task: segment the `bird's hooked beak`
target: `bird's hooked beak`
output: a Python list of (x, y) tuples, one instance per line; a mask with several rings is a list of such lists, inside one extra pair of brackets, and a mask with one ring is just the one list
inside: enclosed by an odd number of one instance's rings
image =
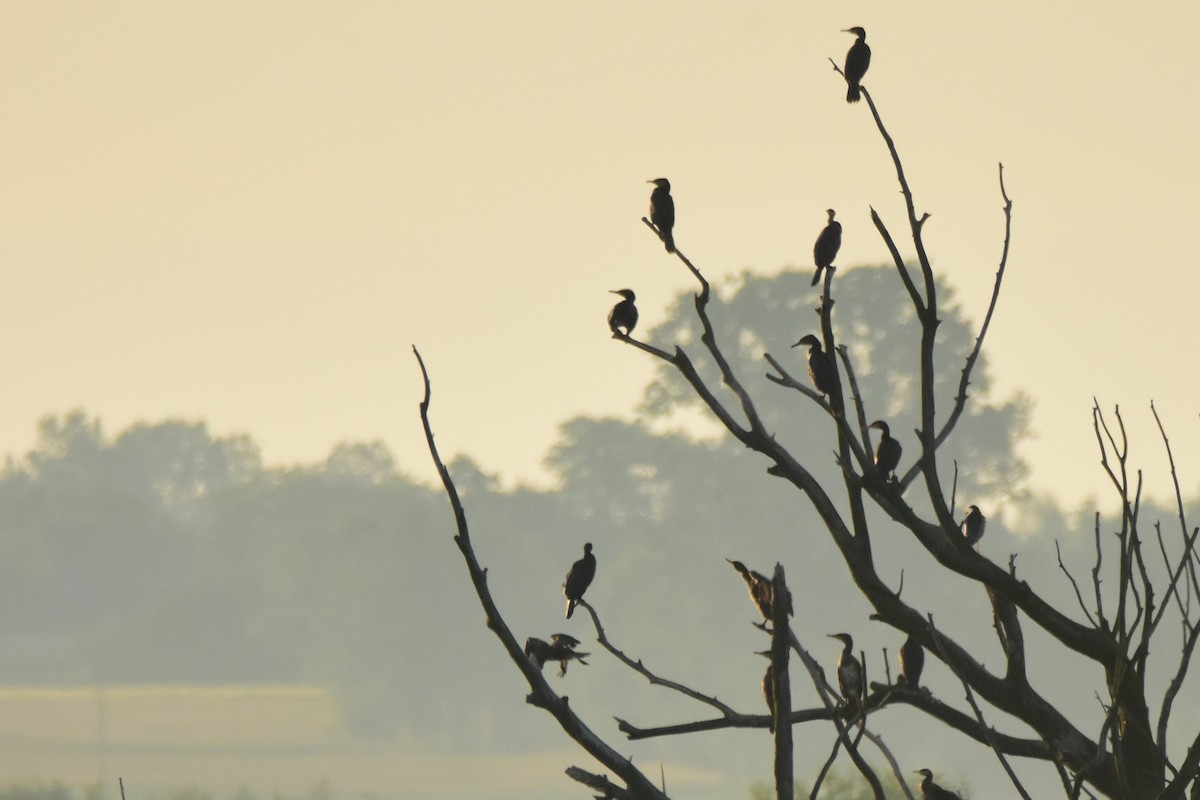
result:
[(609, 289), (610, 293), (621, 295), (621, 291), (619, 290), (610, 290)]
[(791, 345), (792, 348), (808, 343), (809, 338), (816, 339), (811, 333), (800, 338), (795, 344)]

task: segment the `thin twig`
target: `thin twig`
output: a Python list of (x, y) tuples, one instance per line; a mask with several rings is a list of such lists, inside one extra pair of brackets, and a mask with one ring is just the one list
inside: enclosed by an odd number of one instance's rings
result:
[(1086, 606), (1082, 597), (1081, 591), (1076, 581), (1063, 562), (1061, 549), (1059, 541), (1056, 538), (1055, 545), (1058, 565), (1060, 569), (1066, 576), (1073, 588), (1079, 605), (1085, 616), (1091, 624), (1096, 625), (1096, 623)]
[(597, 612), (591, 604), (584, 599), (580, 599), (577, 604), (589, 613), (596, 631), (597, 641), (601, 646), (625, 665), (647, 679), (651, 685), (663, 686), (716, 709), (726, 716), (733, 717), (741, 716), (733, 709), (713, 696), (707, 696), (675, 681), (660, 677), (645, 667), (641, 659), (633, 660), (609, 640)]
[(942, 645), (941, 635), (937, 634), (932, 614), (928, 614), (928, 620), (930, 627), (934, 629), (934, 640), (939, 649), (940, 657), (952, 670), (959, 679), (964, 689), (967, 700), (975, 714), (981, 730), (990, 746), (1016, 789), (1024, 800), (1032, 800), (1013, 769), (999, 744), (994, 738), (992, 730), (988, 725), (978, 704), (969, 683), (955, 667), (954, 663), (947, 657)]

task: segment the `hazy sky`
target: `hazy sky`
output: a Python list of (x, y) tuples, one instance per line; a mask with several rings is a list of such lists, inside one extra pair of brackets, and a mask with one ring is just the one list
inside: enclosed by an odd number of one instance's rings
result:
[[(1144, 467), (1162, 468), (1147, 403), (1156, 400), (1193, 485), (1200, 477), (1200, 384), (1193, 361), (1199, 171), (1193, 94), (1200, 72), (1192, 38), (1200, 20), (1195, 2), (1066, 4), (905, 2), (607, 3), (10, 2), (0, 3), (0, 328), (5, 412), (0, 419), (0, 453), (26, 450), (39, 415), (83, 405), (114, 431), (140, 418), (207, 418), (218, 433), (250, 432), (271, 461), (316, 460), (338, 440), (383, 438), (410, 472), (430, 474), (415, 409), (421, 385), (409, 347), (419, 345), (435, 377), (436, 428), (446, 453), (466, 451), (512, 480), (533, 477), (559, 423), (573, 414), (629, 414), (653, 367), (646, 356), (609, 339), (604, 320), (616, 288), (635, 287), (646, 329), (660, 320), (664, 303), (692, 281), (640, 224), (653, 177), (670, 177), (678, 205), (677, 242), (711, 279), (810, 263), (812, 243), (832, 206), (846, 227), (841, 267), (887, 259), (867, 214), (874, 204), (903, 243), (902, 208), (892, 169), (864, 104), (850, 106), (826, 58), (844, 58), (851, 24), (866, 26), (875, 57), (866, 80), (905, 159), (937, 269), (948, 276), (969, 316), (982, 319), (1003, 236), (995, 165), (1003, 160), (1015, 211), (1011, 267), (987, 349), (1002, 393), (1021, 390), (1035, 398), (1034, 484), (1073, 500), (1101, 482), (1090, 425), (1091, 397), (1122, 406)], [(778, 334), (781, 355), (810, 319)]]

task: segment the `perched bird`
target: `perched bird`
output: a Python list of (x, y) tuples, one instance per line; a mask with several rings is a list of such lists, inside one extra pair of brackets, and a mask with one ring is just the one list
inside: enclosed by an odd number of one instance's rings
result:
[(817, 238), (814, 247), (814, 259), (816, 270), (811, 285), (815, 286), (819, 283), (823, 269), (830, 266), (835, 258), (840, 248), (842, 232), (842, 224), (834, 220), (835, 214), (834, 209), (827, 209), (828, 223)]
[[(614, 336), (628, 338), (637, 323), (638, 317), (638, 311), (635, 305), (636, 294), (631, 289), (610, 290), (610, 292), (625, 298), (613, 307), (608, 316), (608, 324)], [(620, 332), (623, 327), (624, 333)]]
[(843, 642), (843, 648), (837, 663), (837, 673), (839, 688), (841, 693), (845, 699), (848, 707), (858, 710), (862, 709), (863, 683), (863, 667), (853, 653), (853, 641), (851, 635), (844, 633), (828, 635)]
[(924, 649), (918, 640), (910, 635), (901, 647), (898, 655), (900, 674), (900, 682), (909, 688), (918, 689), (921, 674), (923, 670), (925, 659)]
[(831, 396), (838, 385), (837, 376), (832, 359), (829, 354), (823, 352), (820, 340), (812, 334), (807, 334), (792, 346), (793, 348), (803, 344), (809, 347), (808, 360), (808, 369), (811, 380), (817, 389), (822, 395)]
[(848, 84), (847, 101), (852, 103), (860, 101), (860, 82), (868, 69), (871, 57), (870, 47), (866, 43), (866, 31), (861, 27), (853, 27), (842, 31), (855, 34), (857, 38), (847, 53), (844, 69), (844, 74)]
[(773, 608), (773, 584), (770, 578), (756, 571), (748, 569), (742, 562), (733, 560), (727, 559), (734, 569), (739, 573), (746, 584), (750, 597), (766, 621), (771, 620)]
[(665, 246), (667, 253), (675, 253), (675, 248), (672, 231), (675, 221), (675, 211), (674, 202), (670, 192), (670, 181), (665, 178), (658, 178), (647, 182), (655, 184), (650, 200), (649, 210), (651, 222), (655, 225)]
[(870, 428), (875, 428), (881, 430), (881, 437), (875, 451), (875, 464), (886, 479), (894, 479), (894, 472), (898, 465), (902, 454), (902, 447), (898, 441), (890, 436), (890, 430), (886, 421), (878, 420), (869, 425)]
[(968, 513), (960, 525), (962, 533), (968, 546), (975, 546), (985, 533), (986, 520), (976, 505), (971, 505), (968, 509)]
[(594, 578), (596, 569), (596, 560), (592, 553), (592, 544), (587, 542), (584, 546), (584, 556), (573, 564), (566, 575), (563, 587), (563, 594), (567, 598), (566, 613), (566, 618), (570, 619), (577, 604), (582, 598), (584, 593)]
[(915, 770), (915, 774), (919, 774), (923, 775), (923, 779), (919, 785), (919, 789), (924, 800), (961, 800), (961, 795), (943, 788), (934, 783), (932, 779), (932, 772), (928, 769)]
[[(766, 703), (770, 720), (769, 723), (769, 732), (773, 734), (775, 731), (775, 692), (774, 663), (769, 663), (762, 680), (762, 688), (764, 699)], [(765, 655), (771, 655), (767, 652)]]
[(535, 637), (527, 637), (524, 653), (541, 671), (547, 661), (558, 661), (560, 666), (559, 677), (565, 676), (569, 660), (577, 660), (582, 664), (588, 664), (583, 659), (591, 654), (578, 652), (574, 648), (580, 644), (578, 640), (565, 634), (553, 634), (551, 643)]

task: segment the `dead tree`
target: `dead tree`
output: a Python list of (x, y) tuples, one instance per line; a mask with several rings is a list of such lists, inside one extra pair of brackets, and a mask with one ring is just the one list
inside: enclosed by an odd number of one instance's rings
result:
[[(610, 642), (596, 610), (584, 600), (602, 647), (632, 670), (715, 711), (717, 716), (681, 725), (645, 729), (620, 720), (620, 730), (631, 738), (683, 734), (719, 728), (771, 726), (776, 732), (777, 797), (791, 797), (791, 726), (821, 721), (837, 728), (831, 762), (844, 749), (882, 800), (882, 788), (860, 752), (864, 737), (880, 749), (898, 777), (904, 773), (867, 725), (870, 715), (884, 706), (902, 704), (943, 724), (944, 736), (965, 735), (993, 749), (1020, 795), (1028, 797), (1011, 760), (1024, 757), (1053, 763), (1067, 798), (1101, 795), (1122, 800), (1182, 800), (1200, 765), (1200, 732), (1172, 758), (1166, 743), (1173, 704), (1185, 680), (1200, 631), (1200, 560), (1194, 547), (1199, 528), (1189, 527), (1172, 461), (1179, 530), (1172, 540), (1156, 525), (1152, 538), (1163, 566), (1151, 568), (1141, 545), (1148, 537), (1139, 520), (1141, 473), (1132, 474), (1120, 411), (1114, 429), (1096, 405), (1093, 422), (1103, 464), (1123, 510), (1115, 536), (1105, 538), (1099, 514), (1095, 526), (1095, 560), (1089, 592), (1060, 564), (1078, 599), (1078, 614), (1059, 609), (1018, 577), (1014, 561), (997, 566), (970, 545), (954, 515), (953, 481), (938, 456), (971, 399), (967, 391), (1000, 296), (1011, 240), (1012, 210), (1001, 165), (998, 178), (1003, 215), (1003, 240), (990, 301), (972, 350), (964, 356), (956, 397), (947, 409), (934, 403), (934, 357), (940, 314), (935, 272), (922, 235), (930, 214), (919, 212), (896, 147), (868, 90), (861, 88), (876, 127), (890, 155), (905, 205), (905, 224), (915, 260), (910, 264), (882, 216), (871, 208), (871, 218), (894, 263), (898, 281), (919, 319), (919, 420), (915, 443), (891, 477), (875, 466), (868, 426), (873, 399), (859, 395), (853, 358), (833, 333), (835, 267), (826, 268), (818, 314), (821, 345), (834, 374), (834, 386), (819, 391), (787, 371), (780, 359), (764, 353), (770, 383), (820, 407), (836, 432), (839, 480), (835, 486), (816, 479), (813, 460), (824, 454), (795, 454), (766, 427), (744, 380), (731, 367), (709, 321), (710, 284), (677, 244), (674, 253), (700, 286), (693, 302), (703, 355), (716, 366), (724, 391), (705, 381), (683, 346), (666, 349), (626, 336), (617, 340), (674, 368), (729, 434), (764, 458), (769, 474), (790, 484), (808, 500), (843, 558), (853, 589), (867, 598), (875, 618), (921, 644), (929, 657), (945, 664), (962, 683), (968, 710), (904, 682), (871, 682), (857, 703), (839, 703), (836, 692), (792, 630), (778, 601), (772, 615), (771, 668), (767, 680), (770, 714), (741, 712), (712, 697), (655, 674)], [(868, 508), (873, 506), (913, 537), (933, 564), (974, 584), (987, 596), (1004, 659), (1001, 670), (992, 669), (937, 626), (933, 615), (908, 603), (880, 572), (874, 558)], [(585, 725), (528, 660), (489, 594), (486, 571), (475, 561), (463, 507), (436, 448), (429, 419), (430, 381), (422, 361), (426, 392), (420, 409), (430, 449), (455, 513), (458, 544), (491, 627), (531, 687), (527, 701), (550, 712), (570, 737), (617, 776), (621, 783), (572, 767), (567, 773), (609, 798), (665, 798), (666, 792)], [(1061, 648), (1096, 664), (1107, 678), (1100, 691), (1106, 714), (1101, 730), (1084, 730), (1029, 682), (1024, 628), (1035, 625)], [(1146, 694), (1152, 637), (1170, 628), (1183, 632), (1167, 688), (1157, 703)], [(810, 708), (790, 709), (788, 652), (795, 653), (811, 677), (820, 704)], [(984, 709), (999, 710), (1027, 726), (1018, 734), (996, 730)], [(782, 569), (775, 570), (776, 599), (784, 588)], [(1115, 560), (1116, 581), (1105, 568), (1105, 556)], [(659, 233), (650, 219), (642, 219), (657, 240)]]

